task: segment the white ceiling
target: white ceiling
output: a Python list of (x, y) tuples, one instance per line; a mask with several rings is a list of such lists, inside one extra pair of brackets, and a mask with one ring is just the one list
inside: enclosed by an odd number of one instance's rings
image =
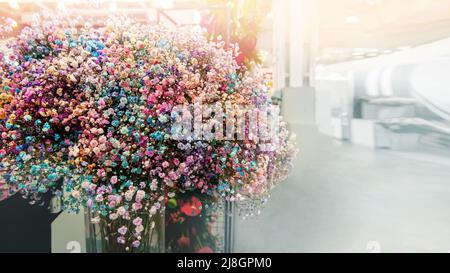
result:
[[(324, 63), (340, 61), (350, 58), (357, 58), (372, 57), (383, 53), (389, 53), (407, 47), (412, 47), (445, 38), (450, 36), (450, 0), (319, 0), (318, 7), (320, 26), (320, 47), (322, 51), (321, 58)], [(359, 52), (354, 52), (355, 47)]]
[[(421, 44), (441, 38), (450, 36), (450, 0), (319, 0), (319, 15), (321, 31), (321, 44), (325, 47), (369, 47), (367, 46), (390, 47)], [(360, 22), (354, 23), (345, 22), (347, 17), (358, 18)]]

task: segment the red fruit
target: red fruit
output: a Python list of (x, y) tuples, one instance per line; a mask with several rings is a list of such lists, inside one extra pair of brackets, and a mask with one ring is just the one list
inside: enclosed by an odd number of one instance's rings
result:
[(183, 248), (187, 248), (190, 244), (190, 239), (186, 236), (182, 235), (177, 241), (178, 245)]
[(239, 52), (239, 54), (236, 58), (236, 61), (239, 66), (242, 66), (244, 64), (245, 58), (245, 54), (244, 56), (243, 52)]
[(257, 37), (254, 35), (248, 35), (242, 39), (239, 44), (240, 49), (244, 52), (244, 55), (246, 55), (250, 53), (256, 48), (257, 42)]
[(182, 203), (181, 206), (180, 210), (186, 215), (189, 216), (194, 217), (200, 214), (202, 210), (202, 205), (201, 201), (197, 198), (196, 197), (192, 197), (187, 201)]

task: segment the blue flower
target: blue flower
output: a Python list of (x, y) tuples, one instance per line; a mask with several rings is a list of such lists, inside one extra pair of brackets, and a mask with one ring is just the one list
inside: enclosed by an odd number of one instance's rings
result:
[(50, 128), (50, 124), (46, 122), (44, 125), (42, 130), (45, 132), (47, 132)]

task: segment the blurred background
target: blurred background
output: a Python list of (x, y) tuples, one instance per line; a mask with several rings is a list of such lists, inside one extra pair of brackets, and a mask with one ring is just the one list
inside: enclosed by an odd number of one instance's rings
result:
[[(272, 79), (273, 102), (279, 104), (291, 130), (297, 134), (300, 154), (290, 179), (275, 189), (272, 198), (259, 216), (238, 221), (236, 228), (236, 251), (243, 252), (450, 252), (450, 216), (447, 212), (450, 204), (450, 0), (203, 0), (193, 1), (171, 0), (146, 1), (110, 0), (75, 1), (27, 0), (0, 0), (0, 17), (6, 22), (0, 35), (0, 48), (23, 27), (38, 22), (39, 13), (77, 15), (95, 18), (100, 27), (108, 16), (126, 15), (142, 22), (169, 26), (192, 25), (203, 27), (211, 37), (222, 37), (226, 42), (239, 44), (241, 50), (237, 61), (243, 64), (259, 63)], [(54, 221), (54, 251), (66, 251), (67, 236), (84, 236), (71, 224)]]

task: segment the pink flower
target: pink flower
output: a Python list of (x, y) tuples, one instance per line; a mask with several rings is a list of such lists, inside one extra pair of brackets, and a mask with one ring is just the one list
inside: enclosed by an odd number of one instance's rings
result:
[(138, 217), (133, 220), (133, 224), (136, 226), (138, 226), (142, 224), (142, 219), (139, 217)]
[(186, 159), (186, 164), (190, 164), (194, 162), (194, 157), (192, 156), (188, 156)]
[(90, 183), (88, 181), (84, 181), (84, 183), (83, 181), (81, 185), (83, 189), (88, 189), (90, 187)]
[(169, 163), (166, 161), (162, 163), (162, 167), (165, 168), (169, 167)]
[(147, 103), (150, 104), (154, 104), (156, 103), (156, 99), (154, 95), (155, 94), (152, 94), (148, 96)]
[[(97, 175), (101, 177), (102, 177), (106, 176), (106, 172), (102, 169), (98, 169), (97, 171)], [(99, 148), (96, 148), (98, 147), (94, 148), (94, 150)]]
[(114, 195), (108, 195), (108, 201), (112, 202), (110, 201), (116, 201), (117, 197)]
[(126, 226), (122, 226), (122, 227), (118, 229), (118, 233), (122, 235), (125, 235), (126, 234), (128, 230)]
[(143, 190), (139, 190), (138, 192), (137, 190), (136, 197), (136, 202), (140, 202), (144, 199), (145, 195), (145, 192)]
[(111, 184), (115, 185), (113, 184), (115, 184), (119, 181), (118, 180), (117, 176), (113, 176), (113, 178), (112, 176), (110, 180)]
[(170, 171), (169, 174), (168, 173), (170, 179), (175, 180), (177, 179), (177, 175), (174, 171)]
[[(90, 142), (90, 146), (93, 147), (97, 147), (98, 146), (98, 142), (95, 140), (93, 140)], [(94, 128), (92, 129), (91, 130), (91, 131), (95, 130), (96, 132), (96, 129)]]
[(98, 194), (95, 199), (96, 199), (97, 202), (102, 202), (104, 199), (102, 195)]
[(142, 209), (143, 205), (140, 203), (136, 203), (138, 202), (134, 203), (133, 203), (132, 207), (133, 211), (137, 211), (141, 209)]
[(71, 195), (75, 198), (79, 198), (80, 194), (80, 192), (75, 190), (71, 192)]
[(103, 98), (101, 98), (98, 102), (98, 104), (102, 107), (104, 107), (106, 104)]

